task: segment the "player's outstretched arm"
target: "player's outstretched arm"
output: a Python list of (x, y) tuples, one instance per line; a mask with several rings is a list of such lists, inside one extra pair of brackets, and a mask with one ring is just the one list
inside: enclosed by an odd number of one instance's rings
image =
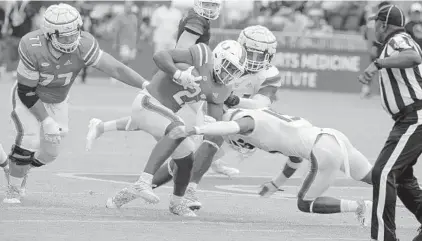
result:
[(103, 51), (98, 61), (93, 67), (124, 83), (134, 87), (142, 89), (146, 87), (150, 82), (140, 75), (135, 71), (114, 58), (109, 54)]
[(277, 88), (273, 86), (267, 86), (261, 89), (260, 89), (258, 93), (256, 94), (251, 98), (240, 98), (239, 103), (236, 107), (237, 108), (250, 109), (256, 109), (269, 107), (273, 102), (276, 98), (275, 97), (277, 90)]
[(205, 125), (197, 127), (196, 125), (194, 128), (194, 134), (213, 135), (219, 135), (219, 136), (223, 135), (240, 134), (244, 134), (253, 131), (254, 127), (254, 121), (251, 117), (247, 116), (234, 121), (219, 121)]

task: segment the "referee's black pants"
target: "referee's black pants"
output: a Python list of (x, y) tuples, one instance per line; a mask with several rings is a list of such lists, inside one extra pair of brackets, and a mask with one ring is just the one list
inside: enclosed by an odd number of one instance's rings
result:
[(395, 232), (396, 228), (395, 221), (396, 195), (403, 203), (416, 217), (422, 224), (422, 192), (416, 178), (413, 173), (413, 167), (422, 151), (422, 110), (419, 110), (419, 118), (417, 112), (413, 112), (396, 121), (380, 154), (374, 165), (372, 173), (373, 191), (373, 204), (371, 228), (371, 239), (381, 241), (397, 241)]

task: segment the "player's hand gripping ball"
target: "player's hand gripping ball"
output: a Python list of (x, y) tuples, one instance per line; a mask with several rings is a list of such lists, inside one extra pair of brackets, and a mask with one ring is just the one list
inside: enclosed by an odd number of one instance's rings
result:
[[(188, 88), (193, 89), (199, 85), (198, 81), (202, 81), (202, 76), (198, 76), (200, 75), (196, 69), (193, 73), (194, 67), (195, 66), (191, 66), (184, 70), (177, 70), (174, 75), (173, 77), (173, 81), (178, 84), (182, 86), (186, 89)], [(176, 65), (179, 69), (180, 67), (178, 66), (186, 66), (186, 64), (180, 64), (180, 63)]]

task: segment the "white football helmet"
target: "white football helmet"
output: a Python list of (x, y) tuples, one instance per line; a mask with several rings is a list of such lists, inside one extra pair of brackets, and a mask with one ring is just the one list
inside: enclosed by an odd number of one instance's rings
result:
[(222, 1), (220, 0), (195, 0), (193, 10), (199, 15), (207, 19), (214, 20), (216, 20), (219, 16), (221, 8), (221, 5)]
[(214, 73), (216, 77), (216, 81), (221, 83), (225, 85), (229, 85), (233, 80), (242, 76), (245, 70), (246, 60), (246, 51), (244, 47), (237, 42), (233, 40), (226, 40), (221, 42), (217, 45), (213, 51), (214, 61)]
[(239, 36), (237, 41), (243, 46), (244, 46), (247, 52), (247, 59), (246, 70), (252, 72), (256, 72), (267, 66), (276, 52), (277, 42), (276, 38), (272, 32), (265, 27), (260, 25), (250, 26), (242, 30)]
[(79, 12), (73, 7), (67, 4), (61, 3), (57, 5), (52, 5), (46, 9), (42, 20), (41, 29), (46, 37), (51, 41), (53, 47), (59, 51), (65, 53), (71, 53), (77, 49), (80, 41), (80, 29), (83, 24), (82, 19)]

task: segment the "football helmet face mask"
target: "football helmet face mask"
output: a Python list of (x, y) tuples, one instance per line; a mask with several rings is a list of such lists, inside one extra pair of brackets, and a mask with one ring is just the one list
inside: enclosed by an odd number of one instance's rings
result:
[(79, 12), (73, 7), (67, 4), (61, 3), (57, 5), (52, 5), (46, 9), (42, 20), (41, 29), (46, 37), (50, 40), (53, 47), (57, 50), (63, 53), (71, 53), (75, 51), (78, 47), (80, 40), (80, 36), (81, 32), (80, 29), (83, 23)]
[(219, 16), (221, 8), (221, 0), (195, 0), (193, 10), (199, 15), (207, 19), (212, 20), (216, 20)]
[(243, 46), (244, 46), (247, 52), (247, 57), (246, 70), (250, 72), (255, 72), (259, 71), (267, 66), (276, 52), (277, 44), (276, 38), (272, 32), (265, 27), (259, 25), (248, 27), (242, 30), (238, 38), (238, 42)]
[(221, 42), (217, 45), (213, 51), (214, 61), (214, 73), (216, 82), (226, 85), (230, 85), (234, 79), (236, 79), (242, 76), (245, 70), (246, 60), (246, 50), (237, 42), (233, 40), (226, 40)]

